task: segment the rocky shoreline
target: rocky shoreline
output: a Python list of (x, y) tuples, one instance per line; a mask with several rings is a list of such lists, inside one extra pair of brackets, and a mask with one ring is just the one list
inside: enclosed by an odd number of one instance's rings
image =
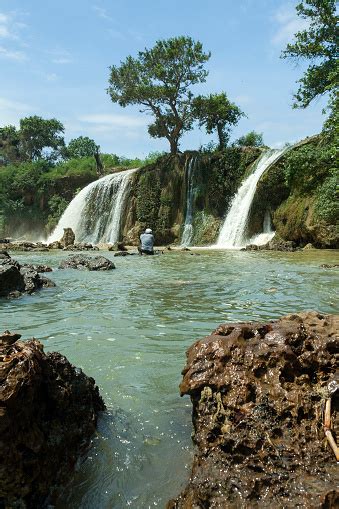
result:
[(195, 343), (187, 352), (187, 362), (180, 387), (181, 395), (190, 395), (193, 407), (194, 442), (196, 449), (190, 480), (178, 498), (169, 502), (166, 509), (219, 508), (246, 509), (261, 508), (338, 508), (339, 492), (335, 490), (339, 480), (335, 454), (326, 438), (329, 432), (335, 436), (339, 429), (338, 333), (339, 316), (309, 312), (287, 316), (269, 323), (233, 323), (221, 325), (209, 336)]
[(35, 509), (44, 506), (49, 495), (67, 481), (80, 454), (85, 451), (95, 430), (99, 412), (106, 408), (93, 378), (86, 376), (82, 370), (71, 365), (65, 357), (55, 352), (46, 354), (41, 343), (34, 338), (24, 342), (20, 340), (20, 334), (12, 334), (7, 331), (0, 335), (0, 429), (1, 433), (0, 448), (0, 507), (5, 508)]

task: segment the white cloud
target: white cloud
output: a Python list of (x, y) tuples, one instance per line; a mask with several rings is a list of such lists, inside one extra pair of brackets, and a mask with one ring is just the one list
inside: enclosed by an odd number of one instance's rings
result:
[(306, 20), (298, 16), (294, 7), (291, 3), (286, 5), (282, 5), (276, 12), (273, 17), (273, 19), (278, 25), (277, 31), (272, 38), (272, 43), (276, 45), (284, 45), (288, 43), (288, 42), (292, 42), (296, 33), (305, 29), (309, 26), (309, 22)]
[(48, 73), (44, 75), (46, 80), (51, 82), (56, 81), (58, 77), (57, 74), (53, 73)]
[(106, 9), (103, 8), (99, 6), (95, 5), (91, 7), (93, 8), (93, 9), (96, 13), (98, 17), (111, 21), (112, 20), (111, 16), (108, 15)]
[(4, 97), (0, 97), (0, 111), (1, 125), (7, 125), (11, 124), (18, 125), (19, 123), (19, 119), (22, 118), (34, 110), (32, 106), (21, 102), (11, 100)]
[(64, 57), (60, 57), (52, 60), (53, 63), (62, 65), (64, 64), (68, 64), (72, 63), (72, 59), (70, 58)]
[(106, 130), (108, 126), (109, 127), (114, 129), (117, 128), (137, 128), (142, 126), (144, 127), (147, 123), (146, 117), (139, 116), (128, 115), (110, 114), (91, 114), (89, 115), (80, 116), (79, 120), (86, 123), (95, 124), (97, 129), (101, 129), (102, 128)]
[(23, 61), (27, 58), (24, 52), (15, 50), (13, 50), (0, 46), (0, 58), (3, 57), (7, 59), (18, 61)]

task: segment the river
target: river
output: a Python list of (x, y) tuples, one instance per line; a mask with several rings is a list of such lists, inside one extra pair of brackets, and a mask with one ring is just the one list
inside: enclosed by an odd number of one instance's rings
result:
[[(167, 252), (163, 255), (151, 257), (130, 256), (113, 258), (113, 253), (99, 253), (113, 260), (117, 268), (108, 272), (94, 272), (70, 270), (57, 270), (47, 275), (57, 283), (57, 288), (43, 290), (33, 295), (10, 301), (0, 300), (0, 329), (20, 332), (25, 340), (33, 336), (42, 341), (47, 351), (59, 351), (97, 381), (108, 410), (101, 418), (88, 456), (80, 461), (76, 472), (56, 504), (57, 509), (111, 509), (164, 507), (168, 499), (177, 495), (188, 477), (192, 458), (191, 426), (191, 405), (188, 397), (180, 398), (178, 390), (187, 347), (225, 321), (268, 320), (293, 312), (312, 309), (330, 313), (337, 312), (336, 297), (339, 270), (320, 268), (321, 263), (338, 263), (338, 252), (321, 250), (290, 253), (225, 251)], [(12, 254), (21, 263), (46, 263), (56, 269), (60, 260), (68, 256), (63, 252)]]

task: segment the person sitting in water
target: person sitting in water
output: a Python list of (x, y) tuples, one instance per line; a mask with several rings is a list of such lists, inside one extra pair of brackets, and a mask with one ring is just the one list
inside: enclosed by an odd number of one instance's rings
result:
[(143, 254), (153, 255), (154, 253), (153, 247), (154, 245), (154, 237), (151, 229), (150, 228), (146, 228), (145, 232), (140, 235), (140, 245), (138, 249), (141, 256)]

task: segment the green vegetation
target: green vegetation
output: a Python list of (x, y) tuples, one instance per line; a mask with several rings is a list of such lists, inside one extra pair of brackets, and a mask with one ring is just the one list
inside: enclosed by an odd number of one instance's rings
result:
[(56, 160), (60, 156), (65, 144), (62, 134), (64, 130), (62, 123), (55, 119), (43, 119), (37, 116), (30, 116), (20, 120), (20, 128), (18, 131), (16, 127), (11, 125), (0, 128), (0, 154), (3, 164), (10, 164), (28, 161), (36, 161), (42, 159)]
[(303, 76), (299, 81), (299, 88), (294, 97), (295, 101), (294, 108), (306, 108), (314, 99), (327, 93), (330, 95), (330, 117), (326, 124), (325, 128), (333, 133), (338, 113), (338, 99), (337, 95), (338, 85), (338, 63), (337, 59), (339, 32), (335, 0), (303, 0), (296, 6), (297, 14), (309, 22), (308, 28), (295, 34), (295, 41), (287, 46), (281, 57), (311, 61)]
[(248, 147), (262, 147), (264, 146), (263, 135), (262, 133), (258, 133), (254, 131), (250, 131), (250, 132), (236, 140), (234, 143), (235, 146)]
[(189, 37), (182, 36), (165, 40), (157, 41), (153, 48), (139, 52), (137, 58), (128, 56), (125, 62), (121, 63), (120, 67), (114, 66), (110, 68), (110, 75), (108, 92), (112, 101), (123, 107), (136, 104), (141, 105), (142, 110), (153, 115), (154, 121), (148, 128), (150, 136), (158, 138), (165, 138), (169, 141), (172, 155), (177, 153), (179, 140), (183, 133), (192, 129), (193, 122), (191, 86), (205, 81), (208, 73), (203, 67), (210, 57), (210, 53), (204, 53), (200, 42), (195, 42)]
[(204, 126), (208, 135), (216, 131), (219, 139), (219, 151), (226, 147), (229, 139), (231, 127), (236, 125), (244, 114), (239, 107), (229, 101), (225, 92), (218, 94), (211, 94), (205, 97), (200, 95), (193, 99), (193, 116), (198, 119), (200, 127)]

